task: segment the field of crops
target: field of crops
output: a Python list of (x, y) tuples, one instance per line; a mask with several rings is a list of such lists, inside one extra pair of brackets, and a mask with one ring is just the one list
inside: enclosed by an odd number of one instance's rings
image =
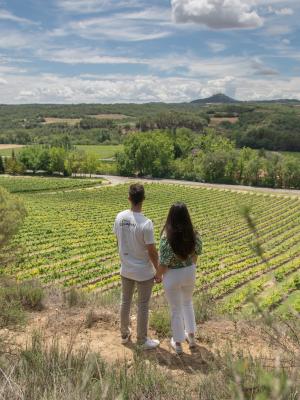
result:
[[(273, 196), (262, 193), (242, 193), (224, 190), (186, 187), (173, 185), (146, 184), (145, 214), (154, 221), (157, 240), (170, 205), (177, 200), (185, 201), (189, 206), (195, 225), (201, 233), (204, 241), (204, 251), (198, 262), (197, 290), (209, 289), (224, 311), (236, 312), (241, 309), (246, 300), (250, 287), (261, 305), (266, 310), (287, 310), (290, 306), (300, 312), (300, 199), (281, 196)], [(87, 290), (104, 289), (119, 285), (119, 265), (115, 239), (112, 233), (112, 227), (115, 215), (121, 210), (127, 207), (127, 185), (121, 185), (113, 187), (105, 187), (93, 190), (50, 193), (21, 194), (28, 211), (28, 216), (17, 237), (13, 241), (9, 251), (16, 254), (17, 258), (7, 271), (21, 279), (38, 277), (47, 285), (54, 282), (67, 288), (74, 286)], [(250, 206), (259, 230), (267, 262), (263, 262), (249, 246), (253, 238), (240, 212), (240, 207), (244, 204)], [(162, 287), (156, 286), (155, 290), (158, 294)]]
[(95, 186), (101, 184), (101, 179), (90, 179), (68, 178), (55, 178), (33, 177), (4, 177), (0, 177), (0, 185), (10, 192), (13, 193), (31, 192), (51, 190), (71, 189)]
[(113, 158), (116, 153), (117, 152), (123, 150), (123, 145), (76, 145), (77, 149), (85, 151), (86, 153), (95, 155), (101, 159), (108, 159)]
[(0, 143), (0, 156), (10, 157), (12, 155), (12, 151), (14, 151), (15, 155), (18, 154), (19, 150), (20, 152), (24, 146), (14, 145), (1, 145)]

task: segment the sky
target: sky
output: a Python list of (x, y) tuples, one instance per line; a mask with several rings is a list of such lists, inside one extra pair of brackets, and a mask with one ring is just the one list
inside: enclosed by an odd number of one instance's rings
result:
[(221, 92), (240, 100), (254, 100), (288, 98), (300, 99), (300, 0), (294, 0), (67, 0), (0, 0), (0, 104), (36, 103), (106, 103), (187, 102)]

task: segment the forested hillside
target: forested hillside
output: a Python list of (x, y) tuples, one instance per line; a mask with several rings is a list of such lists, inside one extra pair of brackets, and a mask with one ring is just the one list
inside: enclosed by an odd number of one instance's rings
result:
[[(234, 102), (223, 104), (192, 103), (172, 104), (159, 103), (98, 105), (94, 104), (64, 105), (38, 105), (0, 106), (0, 143), (22, 144), (31, 146), (12, 154), (5, 153), (6, 159), (0, 161), (0, 171), (17, 174), (30, 170), (34, 173), (41, 170), (49, 174), (61, 174), (65, 175), (98, 173), (162, 177), (210, 182), (215, 182), (286, 188), (300, 188), (300, 163), (298, 158), (280, 154), (285, 151), (293, 152), (300, 151), (300, 107), (295, 103), (281, 104)], [(116, 158), (112, 156), (109, 162), (100, 161), (90, 147), (83, 147), (79, 149), (78, 145), (124, 145), (115, 148)], [(83, 149), (89, 149), (86, 155)]]

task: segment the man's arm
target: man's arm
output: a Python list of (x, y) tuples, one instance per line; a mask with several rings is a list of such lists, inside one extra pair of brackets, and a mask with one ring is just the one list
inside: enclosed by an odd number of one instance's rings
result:
[(159, 259), (157, 250), (155, 244), (148, 244), (147, 247), (148, 254), (151, 261), (153, 265), (157, 272), (158, 268), (158, 263)]

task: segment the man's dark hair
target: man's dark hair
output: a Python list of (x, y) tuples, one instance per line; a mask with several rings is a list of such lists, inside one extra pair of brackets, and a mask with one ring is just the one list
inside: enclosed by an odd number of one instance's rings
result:
[(145, 193), (144, 186), (140, 184), (132, 184), (129, 189), (129, 198), (132, 202), (135, 206), (136, 205), (142, 202), (145, 198)]

